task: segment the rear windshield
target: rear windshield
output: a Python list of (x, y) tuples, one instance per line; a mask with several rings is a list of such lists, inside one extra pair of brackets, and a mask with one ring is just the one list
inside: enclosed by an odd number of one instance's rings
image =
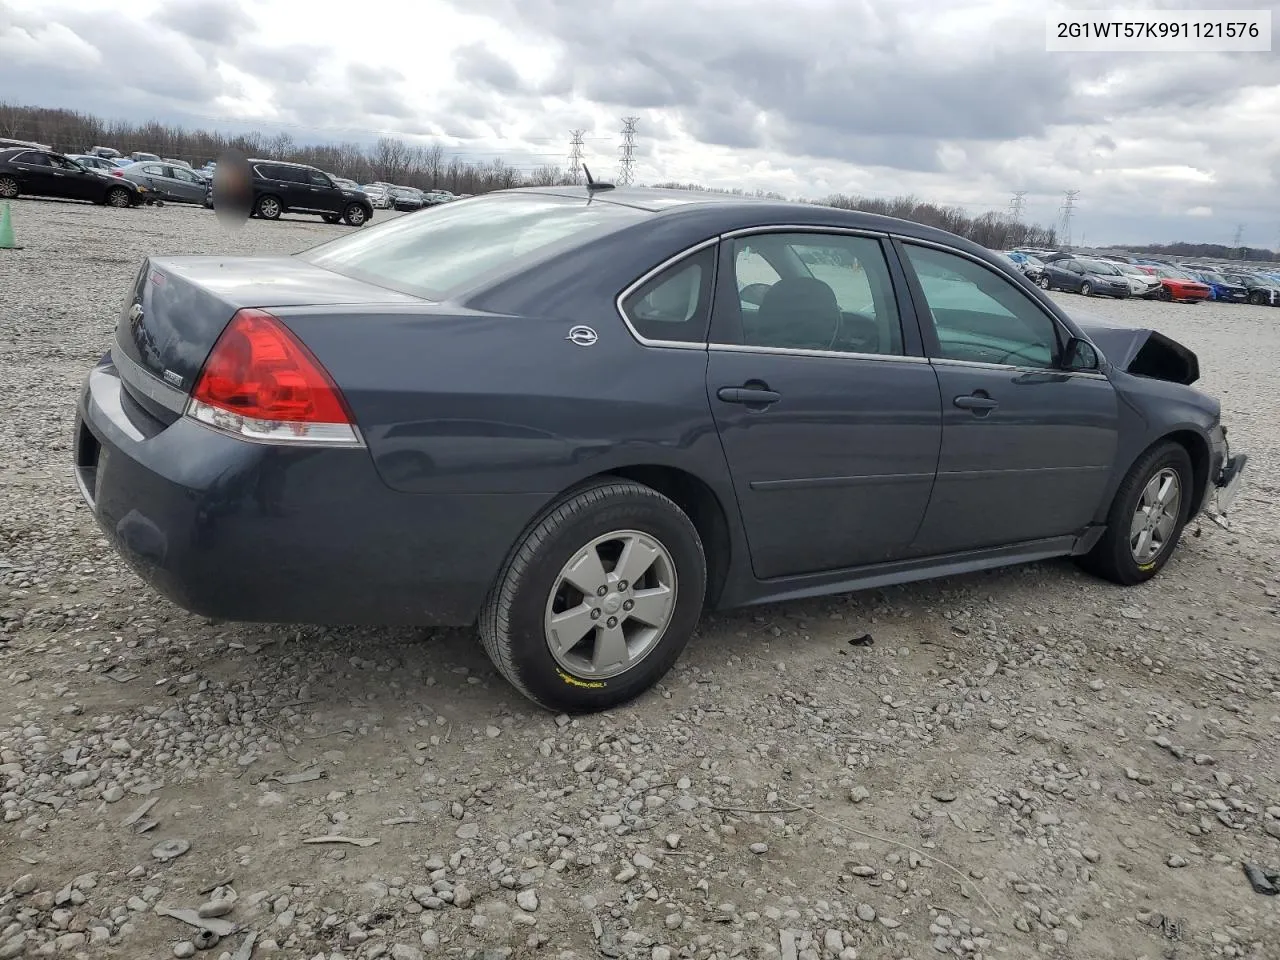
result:
[(473, 198), (414, 213), (353, 233), (299, 254), (300, 258), (319, 267), (402, 292), (434, 300), (444, 299), (483, 279), (569, 247), (580, 245), (650, 216), (647, 212), (611, 203), (542, 194), (507, 194)]

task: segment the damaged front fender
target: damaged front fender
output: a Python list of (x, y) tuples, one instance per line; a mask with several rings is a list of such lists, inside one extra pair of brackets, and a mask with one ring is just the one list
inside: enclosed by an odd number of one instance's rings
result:
[(1147, 377), (1187, 385), (1195, 384), (1200, 378), (1198, 358), (1192, 350), (1172, 339), (1151, 329), (1116, 327), (1098, 323), (1076, 321), (1079, 327), (1114, 367), (1132, 375)]

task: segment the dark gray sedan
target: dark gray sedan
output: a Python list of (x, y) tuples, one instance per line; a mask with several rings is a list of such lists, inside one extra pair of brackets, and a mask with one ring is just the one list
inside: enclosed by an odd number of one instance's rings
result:
[(552, 709), (599, 709), (630, 699), (660, 680), (680, 654), (704, 610), (837, 593), (1068, 555), (1117, 584), (1141, 584), (1167, 564), (1186, 522), (1203, 510), (1226, 512), (1237, 494), (1246, 457), (1230, 453), (1218, 401), (1192, 388), (1200, 373), (1194, 353), (1153, 331), (1078, 325), (1012, 266), (972, 242), (913, 223), (819, 206), (602, 186), (508, 191), (442, 205), (427, 217), (404, 217), (289, 257), (149, 257), (140, 267), (108, 352), (87, 376), (74, 425), (74, 466), (83, 495), (111, 540), (143, 578), (185, 609), (228, 620), (478, 626), (484, 647), (501, 673), (530, 698)]
[(185, 167), (163, 162), (142, 161), (130, 164), (122, 168), (121, 172), (124, 177), (145, 187), (154, 196), (167, 201), (205, 204), (209, 193), (209, 181), (201, 175)]

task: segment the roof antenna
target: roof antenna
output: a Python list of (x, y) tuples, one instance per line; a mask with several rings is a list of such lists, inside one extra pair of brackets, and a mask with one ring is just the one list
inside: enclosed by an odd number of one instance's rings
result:
[(594, 180), (591, 175), (589, 169), (584, 163), (582, 166), (587, 183), (587, 187), (589, 194), (594, 192), (614, 189), (614, 184), (605, 182), (599, 182)]

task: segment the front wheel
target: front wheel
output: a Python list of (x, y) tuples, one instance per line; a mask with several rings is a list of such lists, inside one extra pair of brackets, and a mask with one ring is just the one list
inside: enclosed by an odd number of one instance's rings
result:
[(1092, 288), (1090, 283), (1086, 281), (1082, 285), (1080, 291), (1082, 295), (1087, 297), (1092, 295)]
[(120, 208), (131, 206), (132, 198), (130, 193), (127, 189), (120, 187), (116, 187), (108, 191), (106, 198), (107, 204), (113, 207)]
[(355, 227), (361, 226), (367, 218), (365, 208), (356, 202), (348, 205), (344, 211), (343, 218), (348, 225)]
[(604, 709), (629, 701), (657, 683), (670, 669), (690, 639), (701, 614), (706, 585), (706, 563), (702, 543), (692, 521), (673, 501), (650, 487), (620, 479), (602, 481), (572, 493), (544, 514), (516, 545), (499, 575), (480, 616), (479, 627), (484, 649), (500, 673), (522, 694), (548, 709), (581, 712)]
[(1048, 277), (1042, 275), (1038, 281), (1038, 285), (1044, 290), (1049, 291), (1052, 289), (1051, 284)]
[(1172, 555), (1191, 512), (1193, 488), (1192, 464), (1186, 448), (1172, 441), (1165, 441), (1151, 448), (1134, 464), (1120, 485), (1108, 515), (1106, 532), (1092, 551), (1081, 559), (1081, 564), (1095, 574), (1122, 585), (1134, 585), (1150, 579), (1160, 571)]

